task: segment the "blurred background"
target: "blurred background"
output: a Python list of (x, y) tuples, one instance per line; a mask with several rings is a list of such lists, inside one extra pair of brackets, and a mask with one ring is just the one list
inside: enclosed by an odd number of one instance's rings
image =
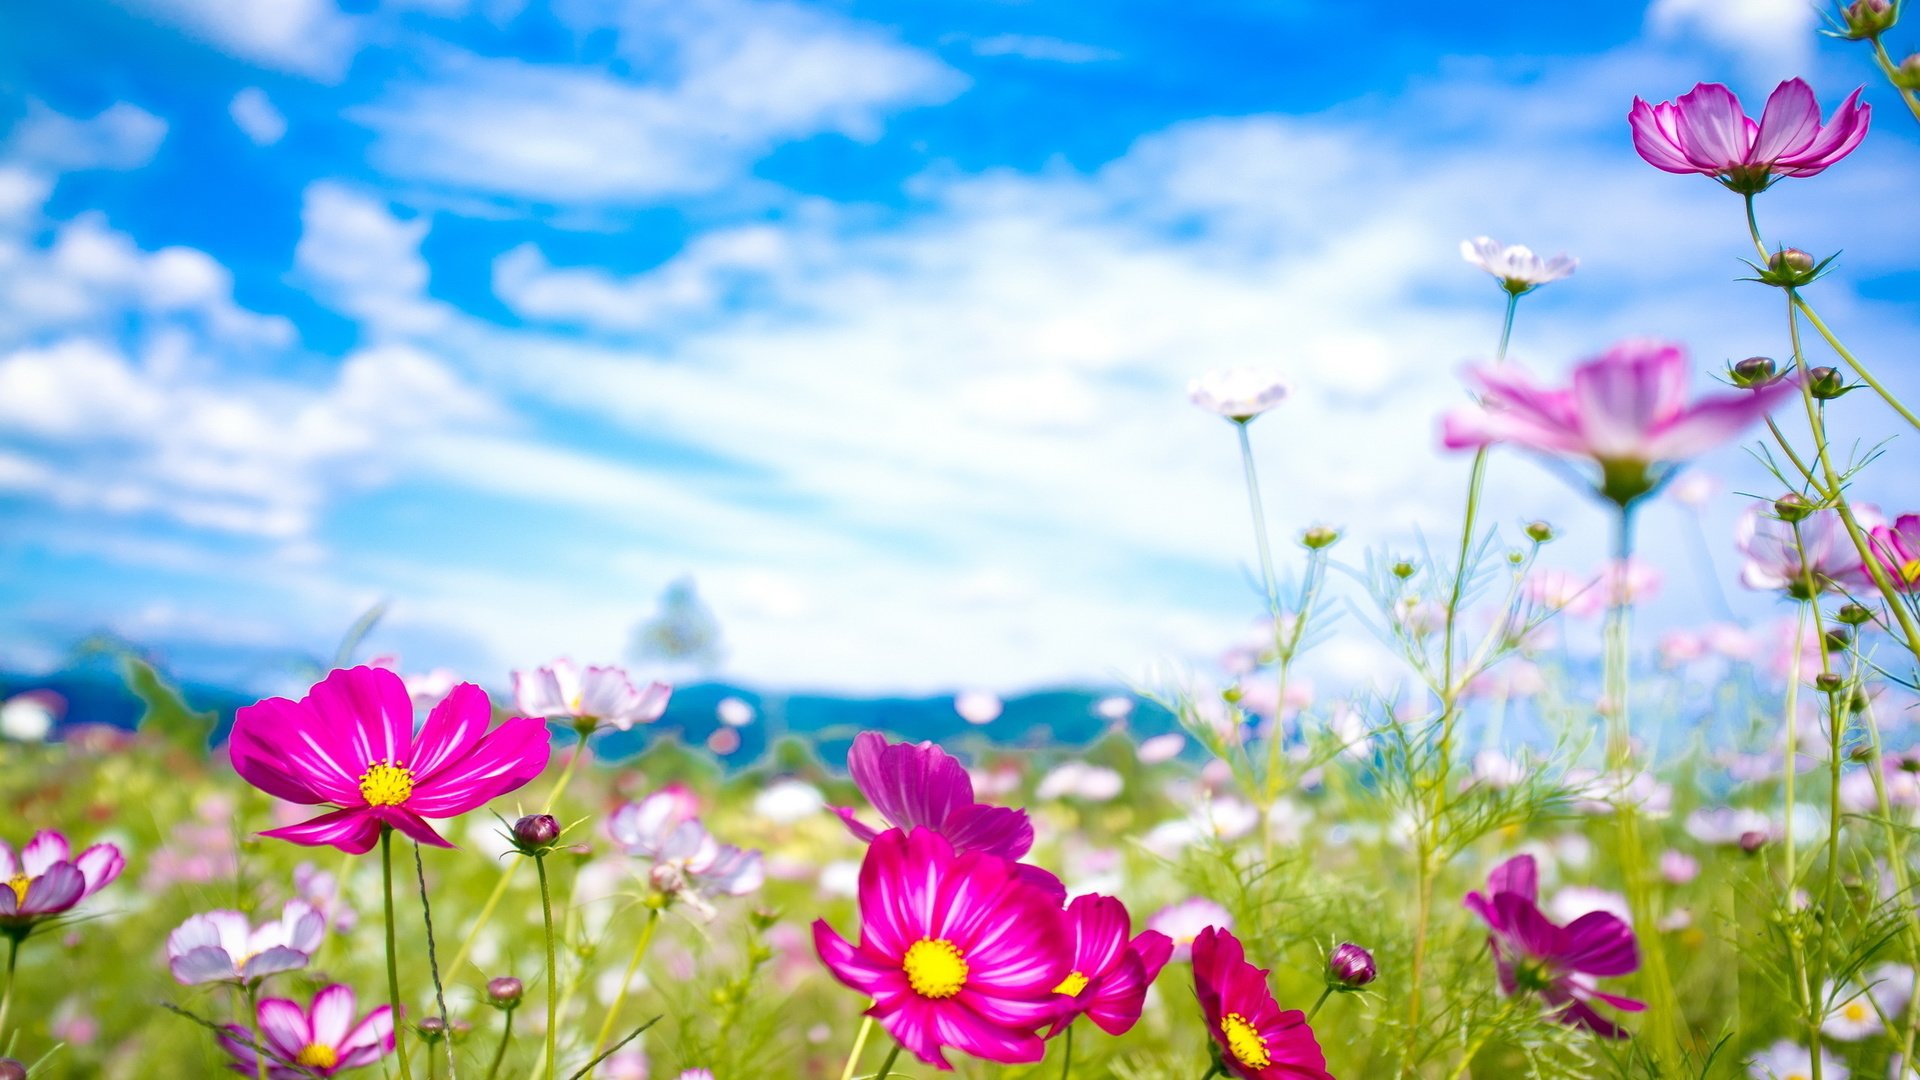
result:
[[(1664, 101), (1707, 79), (1729, 82), (1755, 112), (1779, 78), (1807, 76), (1827, 110), (1859, 84), (1877, 110), (1865, 146), (1824, 176), (1783, 183), (1760, 199), (1768, 239), (1842, 257), (1814, 301), (1900, 393), (1920, 391), (1916, 130), (1859, 46), (1818, 37), (1819, 13), (1801, 0), (1596, 5), (672, 0), (0, 0), (0, 691), (56, 684), (86, 712), (86, 673), (127, 646), (187, 683), (201, 708), (304, 687), (362, 616), (377, 612), (357, 653), (490, 685), (563, 653), (716, 686), (689, 708), (740, 695), (933, 699), (1070, 687), (1065, 713), (1096, 723), (1106, 694), (1235, 646), (1260, 609), (1232, 429), (1184, 401), (1188, 378), (1216, 366), (1271, 365), (1292, 374), (1295, 397), (1253, 427), (1276, 536), (1321, 523), (1344, 528), (1343, 560), (1457, 528), (1465, 462), (1437, 451), (1437, 415), (1463, 400), (1458, 370), (1494, 348), (1503, 296), (1457, 249), (1478, 234), (1580, 257), (1580, 273), (1523, 301), (1513, 353), (1550, 372), (1628, 336), (1684, 341), (1705, 384), (1733, 358), (1787, 352), (1777, 293), (1748, 283), (1740, 201), (1707, 180), (1659, 174), (1633, 154), (1624, 117), (1634, 94)], [(1645, 618), (1655, 630), (1776, 603), (1740, 592), (1730, 525), (1752, 494), (1778, 494), (1743, 450), (1704, 461), (1688, 494), (1645, 511), (1642, 549), (1666, 577)], [(1534, 462), (1499, 454), (1488, 520), (1506, 528), (1542, 516), (1565, 531), (1545, 561), (1587, 574), (1605, 553), (1605, 515)], [(1322, 687), (1397, 678), (1363, 630), (1353, 626), (1314, 656)], [(1881, 467), (1854, 498), (1913, 509), (1912, 470)], [(1883, 411), (1856, 395), (1845, 424), (1871, 445)]]

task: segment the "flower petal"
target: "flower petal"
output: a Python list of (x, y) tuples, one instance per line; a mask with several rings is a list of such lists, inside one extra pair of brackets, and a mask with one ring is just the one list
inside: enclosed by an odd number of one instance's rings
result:
[(362, 806), (337, 810), (302, 823), (267, 831), (260, 834), (308, 846), (332, 846), (351, 854), (363, 854), (372, 850), (380, 835), (380, 820), (370, 808)]
[(462, 683), (454, 687), (430, 712), (414, 744), (412, 758), (407, 764), (418, 784), (452, 761), (464, 755), (481, 739), (492, 719), (492, 706), (485, 691), (472, 683)]
[(433, 774), (417, 778), (406, 808), (416, 814), (433, 817), (447, 817), (470, 810), (528, 783), (545, 769), (551, 755), (551, 734), (544, 720), (514, 717), (487, 734), (459, 758), (448, 762)]

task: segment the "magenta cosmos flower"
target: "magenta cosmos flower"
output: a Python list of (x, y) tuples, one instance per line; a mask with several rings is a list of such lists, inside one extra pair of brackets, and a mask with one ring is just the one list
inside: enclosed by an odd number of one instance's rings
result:
[(637, 689), (624, 669), (616, 666), (589, 666), (582, 672), (564, 657), (548, 665), (530, 672), (514, 671), (513, 684), (516, 707), (523, 715), (547, 718), (565, 717), (594, 727), (603, 722), (623, 731), (658, 720), (666, 710), (672, 691), (669, 685), (656, 681)]
[(1243, 946), (1230, 931), (1208, 926), (1193, 942), (1192, 955), (1196, 996), (1203, 1010), (1221, 1070), (1246, 1080), (1332, 1080), (1322, 1052), (1303, 1011), (1281, 1009), (1271, 992), (1266, 969), (1256, 968), (1245, 959)]
[(1046, 893), (1022, 882), (1011, 861), (980, 851), (958, 853), (944, 837), (924, 827), (908, 833), (892, 829), (874, 839), (862, 866), (858, 893), (861, 927), (858, 946), (847, 943), (822, 919), (812, 925), (816, 950), (835, 977), (875, 1001), (867, 1013), (919, 1059), (941, 1070), (951, 1069), (942, 1052), (947, 1047), (1002, 1064), (1040, 1061), (1045, 1047), (1036, 1030), (1059, 1017), (1061, 987), (1072, 971), (1068, 929), (1059, 905)]
[(1479, 405), (1447, 416), (1442, 439), (1449, 449), (1476, 448), (1504, 442), (1557, 458), (1586, 458), (1597, 464), (1596, 491), (1623, 507), (1657, 490), (1686, 460), (1731, 441), (1796, 389), (1788, 379), (1778, 379), (1763, 387), (1687, 400), (1688, 362), (1680, 347), (1651, 341), (1629, 341), (1576, 366), (1568, 389), (1537, 387), (1524, 373), (1510, 367), (1473, 369), (1468, 375), (1482, 394)]
[[(848, 766), (851, 777), (888, 826), (908, 832), (923, 827), (942, 835), (957, 852), (985, 852), (1017, 863), (1033, 847), (1034, 831), (1025, 811), (975, 802), (971, 777), (960, 763), (931, 742), (889, 744), (880, 733), (868, 731), (856, 735), (849, 753)], [(1022, 879), (1052, 895), (1057, 906), (1066, 902), (1065, 889), (1056, 876), (1041, 868), (1018, 863), (1016, 872)], [(880, 832), (858, 820), (852, 807), (832, 808), (856, 838), (871, 843)]]
[(546, 768), (550, 735), (543, 719), (514, 718), (489, 731), (493, 709), (484, 691), (472, 684), (458, 684), (432, 709), (418, 733), (414, 732), (412, 703), (401, 677), (385, 669), (359, 667), (332, 672), (298, 702), (275, 697), (238, 710), (230, 742), (230, 758), (238, 775), (267, 794), (295, 803), (339, 808), (304, 823), (268, 831), (263, 834), (310, 846), (330, 845), (354, 854), (370, 851), (386, 826), (400, 831), (417, 842), (451, 847), (424, 819), (454, 817), (526, 784)]
[(124, 857), (115, 845), (103, 843), (91, 846), (74, 859), (68, 841), (61, 832), (42, 829), (21, 851), (17, 859), (11, 846), (0, 841), (0, 879), (6, 887), (0, 889), (0, 934), (22, 936), (40, 921), (63, 914), (116, 879), (124, 868)]
[[(316, 994), (309, 1012), (290, 999), (271, 998), (260, 1001), (256, 1011), (259, 1041), (269, 1052), (267, 1075), (274, 1080), (310, 1080), (314, 1076), (328, 1077), (375, 1062), (394, 1050), (395, 1040), (390, 1008), (382, 1005), (358, 1020), (354, 992), (346, 986), (334, 983)], [(232, 1059), (228, 1067), (250, 1077), (258, 1074), (258, 1053), (245, 1043), (253, 1038), (242, 1026), (230, 1024), (220, 1042)]]
[(1122, 1035), (1134, 1026), (1141, 1014), (1146, 992), (1172, 955), (1173, 943), (1166, 935), (1150, 929), (1130, 939), (1131, 919), (1123, 903), (1116, 898), (1089, 893), (1075, 898), (1065, 911), (1072, 939), (1071, 971), (1056, 989), (1069, 997), (1049, 1037), (1057, 1035), (1083, 1014), (1109, 1035)]
[[(1750, 506), (1736, 524), (1736, 542), (1745, 559), (1740, 575), (1743, 586), (1755, 590), (1784, 592), (1799, 599), (1809, 599), (1809, 578), (1813, 593), (1872, 586), (1871, 578), (1837, 511), (1827, 509), (1814, 510), (1796, 524), (1783, 520), (1767, 505)], [(1879, 511), (1868, 504), (1855, 505), (1856, 519), (1864, 529), (1877, 533), (1885, 528)]]
[(1902, 514), (1891, 526), (1879, 525), (1871, 529), (1871, 547), (1876, 559), (1882, 566), (1896, 589), (1905, 592), (1920, 591), (1920, 514)]
[(1538, 909), (1537, 869), (1532, 855), (1522, 855), (1505, 862), (1490, 873), (1488, 895), (1470, 892), (1464, 904), (1487, 922), (1492, 931), (1489, 938), (1503, 994), (1536, 993), (1550, 1006), (1556, 1008), (1560, 1020), (1610, 1038), (1625, 1038), (1626, 1032), (1591, 1006), (1597, 1000), (1627, 1011), (1642, 1011), (1643, 1002), (1600, 992), (1593, 985), (1594, 978), (1631, 974), (1639, 965), (1637, 947), (1631, 927), (1617, 915), (1599, 910), (1585, 914), (1563, 927), (1551, 921)]
[(1823, 126), (1819, 106), (1809, 85), (1797, 77), (1780, 84), (1770, 97), (1758, 123), (1746, 116), (1737, 96), (1721, 83), (1702, 83), (1675, 101), (1651, 105), (1636, 96), (1628, 117), (1636, 150), (1649, 163), (1666, 172), (1712, 176), (1735, 192), (1750, 195), (1764, 190), (1780, 177), (1806, 177), (1819, 173), (1850, 153), (1863, 139), (1869, 126), (1870, 106), (1859, 102), (1860, 89), (1848, 97)]

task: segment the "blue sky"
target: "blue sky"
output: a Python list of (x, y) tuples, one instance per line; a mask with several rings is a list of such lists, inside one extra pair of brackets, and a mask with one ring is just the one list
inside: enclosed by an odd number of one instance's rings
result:
[[(612, 660), (668, 581), (691, 572), (726, 629), (730, 676), (773, 685), (863, 690), (1023, 686), (1126, 675), (1221, 649), (1254, 612), (1244, 573), (1251, 555), (1229, 430), (1184, 404), (1186, 379), (1208, 368), (1253, 362), (1290, 370), (1298, 395), (1256, 429), (1276, 529), (1343, 523), (1349, 554), (1454, 526), (1463, 468), (1435, 452), (1434, 417), (1459, 399), (1458, 367), (1492, 348), (1500, 296), (1455, 250), (1477, 233), (1580, 256), (1580, 274), (1525, 301), (1515, 352), (1549, 369), (1637, 334), (1687, 342), (1707, 372), (1728, 358), (1784, 350), (1775, 296), (1741, 283), (1739, 202), (1707, 182), (1655, 173), (1632, 154), (1623, 117), (1633, 94), (1667, 99), (1705, 78), (1727, 81), (1756, 105), (1778, 78), (1806, 74), (1827, 107), (1863, 82), (1877, 115), (1864, 149), (1820, 178), (1783, 184), (1762, 199), (1770, 234), (1845, 258), (1817, 301), (1899, 385), (1920, 389), (1896, 345), (1916, 332), (1915, 129), (1856, 48), (1820, 40), (1801, 0), (1438, 9), (1428, 4), (769, 2), (742, 0), (73, 0), (12, 11), (0, 55), (0, 437), (0, 668), (47, 668), (82, 634), (108, 628), (206, 677), (271, 684), (292, 655), (324, 653), (360, 610), (381, 597), (394, 604), (373, 645), (417, 669), (448, 664), (483, 682), (560, 653)], [(1583, 569), (1600, 557), (1601, 516), (1533, 463), (1503, 458), (1494, 475), (1495, 521), (1547, 515), (1574, 532), (1553, 558)], [(1674, 509), (1653, 510), (1646, 547), (1672, 578), (1655, 616), (1675, 622), (1701, 609)], [(1763, 487), (1739, 450), (1705, 464), (1732, 492)], [(1734, 493), (1706, 512), (1729, 581)], [(1883, 467), (1868, 496), (1898, 504), (1902, 469)], [(1329, 662), (1357, 674), (1379, 661), (1359, 644)], [(1892, 433), (1856, 395), (1858, 431)]]

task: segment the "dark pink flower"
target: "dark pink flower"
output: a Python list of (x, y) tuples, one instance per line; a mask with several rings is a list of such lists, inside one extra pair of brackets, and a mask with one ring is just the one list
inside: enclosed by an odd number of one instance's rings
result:
[(1576, 366), (1567, 389), (1546, 389), (1513, 367), (1477, 368), (1468, 373), (1482, 395), (1479, 405), (1447, 416), (1442, 440), (1449, 449), (1476, 448), (1504, 442), (1554, 457), (1590, 459), (1599, 469), (1593, 486), (1605, 497), (1624, 506), (1657, 490), (1686, 460), (1729, 442), (1768, 413), (1796, 384), (1781, 378), (1761, 387), (1687, 400), (1688, 362), (1679, 346), (1648, 341), (1628, 341)]
[(1563, 927), (1553, 922), (1538, 909), (1537, 868), (1531, 855), (1522, 855), (1505, 862), (1490, 873), (1488, 895), (1470, 892), (1464, 904), (1487, 922), (1492, 931), (1489, 938), (1503, 994), (1534, 993), (1557, 1011), (1560, 1020), (1610, 1038), (1623, 1038), (1628, 1033), (1592, 1007), (1596, 1000), (1627, 1011), (1641, 1011), (1645, 1004), (1633, 999), (1606, 994), (1594, 988), (1593, 978), (1628, 975), (1640, 966), (1632, 928), (1617, 915), (1599, 910), (1585, 914)]
[(431, 711), (416, 735), (411, 700), (400, 676), (383, 668), (360, 667), (333, 671), (298, 702), (275, 697), (238, 710), (229, 747), (233, 766), (243, 779), (276, 798), (303, 805), (331, 804), (339, 809), (305, 822), (263, 833), (308, 846), (332, 845), (350, 853), (365, 853), (378, 841), (382, 827), (393, 827), (419, 843), (450, 846), (424, 819), (454, 817), (525, 785), (546, 767), (551, 749), (544, 719), (514, 718), (489, 731), (493, 709), (484, 691), (471, 684), (458, 684)]
[[(847, 760), (851, 777), (888, 826), (909, 832), (924, 827), (940, 834), (959, 852), (979, 851), (1016, 862), (1032, 848), (1035, 833), (1025, 811), (975, 802), (972, 778), (961, 764), (932, 742), (889, 744), (880, 733), (869, 731), (856, 735)], [(1065, 888), (1052, 873), (1022, 863), (1017, 871), (1022, 878), (1053, 895), (1057, 906), (1066, 900)], [(856, 838), (869, 843), (881, 833), (858, 820), (852, 807), (833, 808)]]
[(1876, 559), (1882, 565), (1895, 588), (1903, 592), (1920, 591), (1920, 514), (1902, 514), (1891, 526), (1880, 525), (1871, 529), (1871, 546)]
[(1742, 195), (1760, 192), (1780, 177), (1811, 177), (1840, 160), (1858, 146), (1868, 130), (1871, 106), (1859, 102), (1858, 89), (1836, 109), (1829, 123), (1823, 125), (1818, 104), (1809, 85), (1797, 78), (1781, 83), (1770, 97), (1759, 122), (1747, 117), (1737, 97), (1724, 84), (1702, 83), (1675, 101), (1651, 105), (1637, 96), (1628, 116), (1635, 148), (1647, 162), (1669, 173), (1709, 175)]
[(1267, 969), (1259, 969), (1246, 961), (1243, 947), (1230, 931), (1208, 926), (1193, 942), (1192, 955), (1196, 996), (1201, 1006), (1222, 1068), (1243, 1080), (1333, 1080), (1305, 1014), (1299, 1010), (1282, 1010), (1271, 993)]
[(1140, 1017), (1147, 989), (1171, 957), (1174, 943), (1164, 934), (1149, 929), (1130, 939), (1131, 919), (1123, 903), (1115, 898), (1091, 893), (1074, 898), (1065, 913), (1072, 937), (1071, 971), (1056, 989), (1068, 998), (1049, 1038), (1059, 1033), (1084, 1014), (1106, 1033), (1117, 1036), (1131, 1029)]
[(0, 841), (0, 929), (1, 932), (23, 933), (39, 921), (64, 913), (117, 878), (126, 865), (119, 849), (113, 844), (95, 844), (73, 859), (68, 839), (60, 832), (42, 829), (21, 851), (17, 860), (11, 846)]
[[(311, 1080), (312, 1076), (330, 1077), (347, 1070), (372, 1064), (394, 1050), (395, 1042), (390, 1007), (382, 1005), (359, 1019), (353, 990), (336, 983), (318, 992), (307, 1011), (291, 1000), (278, 998), (261, 999), (255, 1012), (260, 1041), (270, 1053), (267, 1074), (273, 1080)], [(242, 1040), (252, 1040), (247, 1029), (231, 1023), (220, 1043), (233, 1059), (228, 1067), (248, 1077), (257, 1075), (259, 1055)]]
[(951, 1069), (942, 1052), (948, 1047), (997, 1063), (1039, 1062), (1045, 1049), (1037, 1030), (1059, 1016), (1058, 988), (1070, 972), (1069, 938), (1062, 911), (1047, 894), (1021, 882), (1011, 861), (978, 850), (958, 854), (941, 835), (921, 826), (909, 834), (891, 829), (873, 840), (862, 866), (859, 890), (861, 926), (858, 946), (846, 942), (823, 919), (812, 924), (816, 950), (835, 978), (874, 1000), (868, 1013), (912, 1054), (941, 1070)]

